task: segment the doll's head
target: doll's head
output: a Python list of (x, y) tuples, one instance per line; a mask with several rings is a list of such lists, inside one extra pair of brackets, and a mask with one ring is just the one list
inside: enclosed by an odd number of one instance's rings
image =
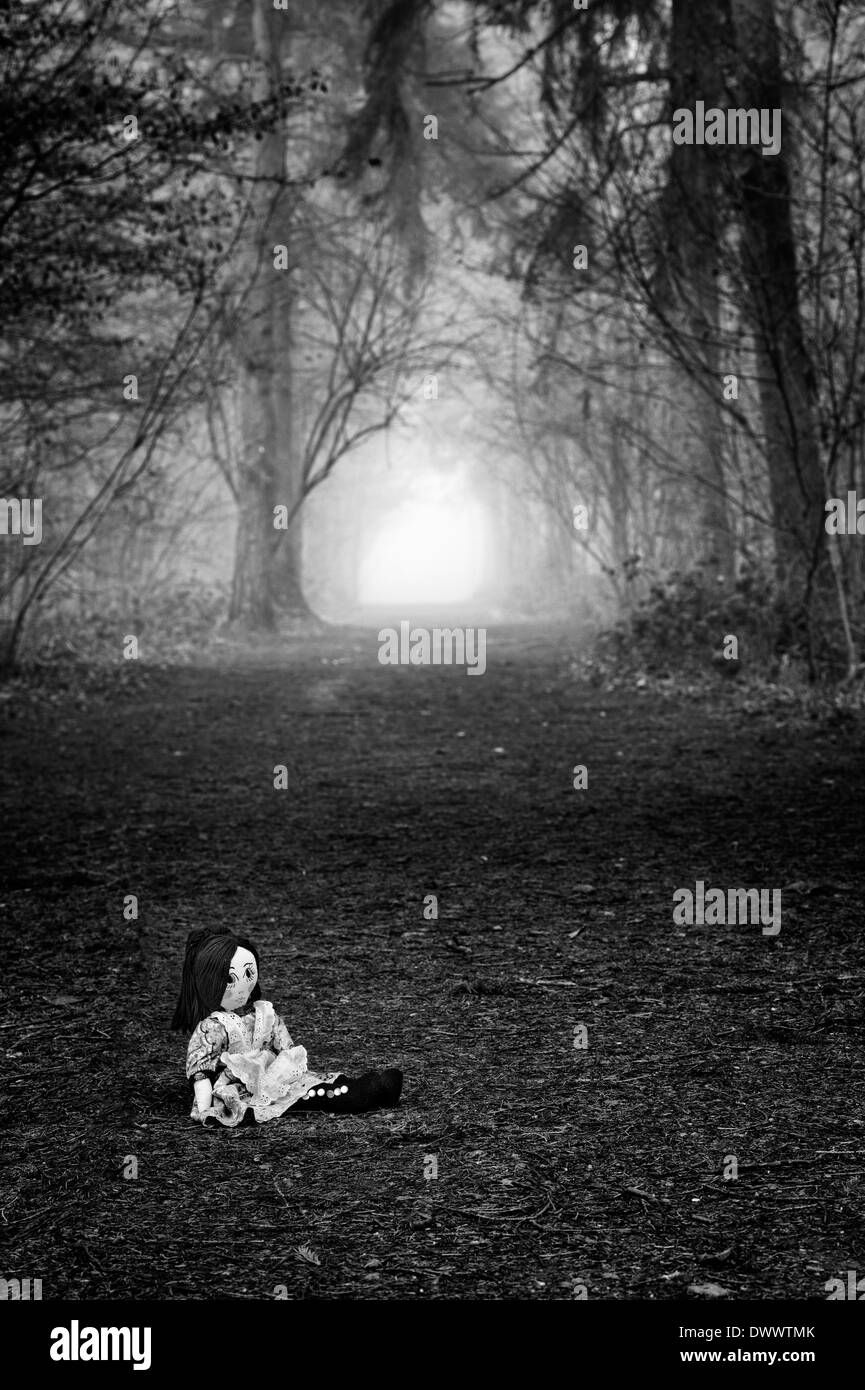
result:
[(172, 1029), (192, 1031), (201, 1020), (217, 1009), (235, 1012), (250, 1000), (255, 1001), (261, 997), (258, 975), (258, 953), (252, 942), (227, 930), (208, 928), (191, 932), (188, 937), (179, 998), (172, 1022)]

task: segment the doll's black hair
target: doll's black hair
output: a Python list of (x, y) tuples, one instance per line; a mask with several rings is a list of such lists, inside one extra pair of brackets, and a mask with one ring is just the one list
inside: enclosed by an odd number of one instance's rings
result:
[[(228, 982), (230, 962), (238, 947), (248, 950), (253, 955), (258, 971), (259, 959), (257, 948), (248, 938), (236, 935), (227, 929), (204, 928), (190, 932), (188, 936), (179, 997), (171, 1025), (172, 1029), (191, 1032), (200, 1021), (219, 1008)], [(258, 979), (249, 997), (249, 1003), (261, 998), (260, 984)]]

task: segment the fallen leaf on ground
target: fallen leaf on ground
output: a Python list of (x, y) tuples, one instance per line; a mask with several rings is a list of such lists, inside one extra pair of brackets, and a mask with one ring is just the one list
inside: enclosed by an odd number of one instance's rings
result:
[(317, 1266), (321, 1266), (321, 1260), (309, 1246), (305, 1245), (296, 1248), (296, 1253), (299, 1259), (303, 1261)]

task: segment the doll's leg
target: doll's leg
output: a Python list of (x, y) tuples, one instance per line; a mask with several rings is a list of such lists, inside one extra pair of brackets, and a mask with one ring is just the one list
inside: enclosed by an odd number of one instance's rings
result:
[(296, 1111), (324, 1111), (334, 1113), (362, 1113), (376, 1108), (396, 1106), (399, 1102), (403, 1079), (402, 1071), (394, 1068), (381, 1072), (371, 1071), (354, 1080), (341, 1073), (331, 1085), (313, 1088), (304, 1099), (295, 1103), (288, 1113)]
[(351, 1082), (350, 1078), (341, 1073), (333, 1082), (326, 1086), (311, 1089), (304, 1098), (296, 1102), (287, 1113), (291, 1114), (297, 1111), (328, 1111), (334, 1109), (334, 1101), (340, 1100), (349, 1093)]

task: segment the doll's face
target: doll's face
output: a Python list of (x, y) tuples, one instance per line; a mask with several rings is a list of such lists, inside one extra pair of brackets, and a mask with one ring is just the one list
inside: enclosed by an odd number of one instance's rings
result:
[(256, 983), (258, 976), (255, 958), (249, 950), (238, 947), (231, 960), (229, 968), (229, 978), (221, 1002), (221, 1008), (229, 1012), (234, 1012), (245, 1005)]

